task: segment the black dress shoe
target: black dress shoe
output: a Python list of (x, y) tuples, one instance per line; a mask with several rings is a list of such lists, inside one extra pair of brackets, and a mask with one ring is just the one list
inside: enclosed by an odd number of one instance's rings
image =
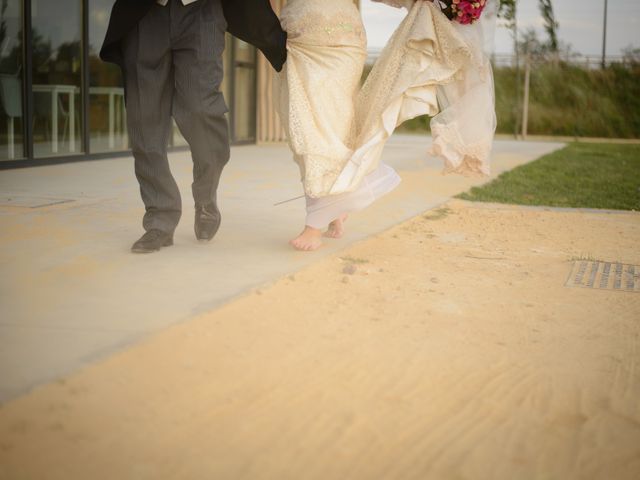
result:
[(220, 212), (215, 204), (212, 204), (204, 206), (196, 206), (195, 221), (194, 227), (196, 238), (201, 241), (209, 241), (216, 235), (221, 223), (221, 216)]
[(173, 235), (157, 229), (151, 229), (144, 234), (139, 240), (134, 243), (131, 249), (133, 253), (151, 253), (160, 250), (161, 248), (173, 245)]

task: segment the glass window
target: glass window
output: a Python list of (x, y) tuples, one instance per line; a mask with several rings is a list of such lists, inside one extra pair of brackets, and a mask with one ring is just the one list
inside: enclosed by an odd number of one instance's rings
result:
[(81, 93), (82, 76), (81, 13), (82, 9), (81, 0), (32, 0), (33, 112), (33, 134), (34, 156), (38, 157), (65, 154), (81, 153), (82, 122)]
[(90, 143), (92, 153), (127, 150), (128, 146), (128, 141), (124, 100), (124, 90), (119, 66), (103, 62), (99, 59), (99, 53), (108, 25), (111, 9), (116, 0), (89, 0), (89, 67), (90, 72), (89, 107)]
[(232, 49), (227, 47), (233, 45), (234, 41), (233, 37), (227, 33), (225, 37), (225, 48), (223, 56), (223, 61), (224, 75), (220, 90), (223, 94), (225, 101), (228, 105), (231, 98), (231, 85), (230, 78), (232, 59)]
[(255, 141), (256, 133), (256, 52), (254, 47), (240, 40), (234, 41), (235, 48), (235, 61), (233, 119), (233, 125), (234, 141), (239, 142)]
[(0, 5), (0, 140), (0, 160), (9, 160), (24, 157), (23, 116), (23, 31), (22, 0), (1, 0)]
[(251, 64), (255, 64), (256, 52), (254, 47), (247, 43), (243, 41), (235, 39), (237, 40), (234, 42), (235, 48), (235, 58), (236, 62)]

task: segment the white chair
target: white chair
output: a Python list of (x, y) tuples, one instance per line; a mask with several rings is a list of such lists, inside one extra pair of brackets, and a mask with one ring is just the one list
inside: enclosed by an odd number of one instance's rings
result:
[(4, 74), (0, 74), (0, 101), (4, 113), (8, 119), (8, 159), (15, 159), (15, 118), (22, 118), (22, 91), (20, 78), (16, 75)]
[[(75, 133), (80, 131), (80, 120), (78, 115), (73, 115), (74, 121), (74, 125), (70, 125), (70, 112), (63, 102), (60, 95), (58, 98), (58, 109), (59, 113), (64, 120), (62, 142), (63, 146), (66, 141), (68, 134), (71, 138), (70, 132), (71, 128), (75, 129)], [(73, 151), (74, 149), (69, 140), (69, 150)], [(75, 96), (75, 93), (71, 94)]]

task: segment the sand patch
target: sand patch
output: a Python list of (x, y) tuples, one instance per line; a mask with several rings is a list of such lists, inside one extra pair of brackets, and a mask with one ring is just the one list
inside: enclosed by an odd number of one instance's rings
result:
[(640, 294), (564, 287), (574, 258), (582, 256), (639, 265), (640, 215), (547, 211), (452, 202), (445, 207), (416, 218), (212, 312), (162, 332), (138, 346), (0, 408), (0, 479), (21, 479), (402, 479), (639, 478), (640, 466)]

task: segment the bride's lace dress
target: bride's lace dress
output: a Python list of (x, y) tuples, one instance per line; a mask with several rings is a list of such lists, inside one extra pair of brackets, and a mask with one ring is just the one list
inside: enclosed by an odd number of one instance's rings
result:
[(373, 0), (408, 9), (408, 13), (388, 43), (362, 88), (360, 83), (366, 57), (366, 37), (360, 13), (351, 0), (289, 0), (281, 15), (283, 27), (288, 33), (288, 60), (276, 86), (279, 109), (295, 159), (300, 167), (307, 201), (307, 224), (320, 228), (341, 214), (351, 210), (363, 208), (398, 185), (400, 179), (391, 168), (379, 163), (385, 143), (398, 125), (411, 118), (426, 114), (432, 116), (433, 152), (444, 159), (446, 172), (486, 174), (495, 125), (491, 68), (469, 26), (455, 24), (445, 17), (432, 2), (424, 0)]

